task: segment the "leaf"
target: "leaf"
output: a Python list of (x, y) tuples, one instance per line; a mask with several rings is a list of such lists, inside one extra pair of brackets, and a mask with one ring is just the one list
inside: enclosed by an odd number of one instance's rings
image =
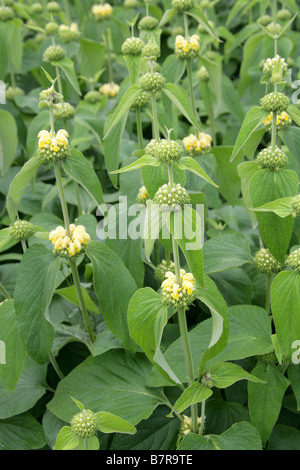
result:
[(79, 68), (79, 72), (84, 75), (90, 77), (94, 77), (102, 68), (104, 66), (106, 49), (104, 45), (87, 38), (80, 38), (80, 47), (78, 53), (78, 59), (77, 63)]
[(282, 218), (284, 218), (291, 215), (294, 211), (291, 204), (293, 197), (288, 197), (290, 198), (284, 198), (278, 199), (269, 203), (267, 203), (259, 207), (253, 208), (252, 210), (256, 212), (272, 212)]
[(146, 387), (145, 383), (151, 368), (151, 364), (143, 354), (129, 355), (122, 349), (115, 351), (111, 350), (100, 356), (88, 358), (69, 373), (67, 377), (60, 381), (53, 399), (47, 405), (49, 410), (57, 417), (68, 422), (77, 411), (77, 406), (69, 400), (70, 395), (75, 395), (85, 404), (86, 408), (91, 409), (95, 412), (104, 411), (114, 414), (128, 421), (133, 425), (150, 416), (155, 408), (165, 400), (160, 390)]
[(299, 340), (300, 336), (300, 275), (293, 271), (282, 271), (273, 281), (271, 292), (271, 296), (272, 312), (278, 340), (282, 351), (286, 359), (290, 360), (294, 352), (293, 345), (294, 342)]
[(236, 364), (228, 362), (218, 362), (209, 367), (206, 374), (209, 374), (213, 382), (213, 386), (222, 389), (229, 387), (238, 381), (243, 380), (247, 380), (253, 382), (263, 383), (264, 381), (251, 374), (250, 374), (241, 367)]
[(0, 110), (0, 176), (2, 176), (7, 172), (15, 158), (17, 149), (18, 142), (17, 127), (16, 122), (13, 116), (8, 111)]
[(132, 85), (126, 91), (123, 95), (114, 112), (111, 118), (111, 120), (103, 138), (105, 140), (112, 130), (122, 118), (130, 109), (142, 92), (138, 85)]
[(14, 451), (19, 450), (27, 450), (42, 449), (46, 444), (45, 436), (42, 425), (29, 413), (23, 413), (0, 421), (0, 438), (2, 450), (10, 450)]
[(137, 289), (136, 284), (131, 275), (118, 255), (107, 246), (99, 242), (93, 241), (87, 246), (86, 253), (92, 262), (93, 268), (93, 279), (95, 291), (98, 299), (102, 315), (107, 325), (127, 350), (136, 351), (136, 346), (130, 337), (128, 328), (127, 315), (128, 305), (131, 298)]
[(60, 258), (54, 256), (44, 245), (37, 244), (30, 247), (23, 256), (18, 273), (14, 297), (16, 314), (19, 333), (23, 341), (27, 351), (40, 365), (47, 361), (54, 337), (54, 329), (45, 316), (52, 298), (56, 285), (58, 272), (61, 264)]
[(161, 28), (166, 24), (172, 20), (177, 14), (177, 11), (174, 9), (169, 9), (165, 11), (161, 20), (160, 19), (159, 28)]
[(248, 383), (248, 403), (251, 420), (252, 423), (260, 433), (263, 445), (265, 445), (278, 418), (281, 409), (283, 396), (290, 382), (284, 376), (274, 365), (265, 363), (257, 366), (252, 372), (252, 374), (266, 382), (265, 384), (255, 383)]
[(190, 157), (182, 157), (178, 163), (178, 167), (183, 170), (187, 170), (195, 174), (206, 181), (207, 182), (215, 187), (219, 188), (218, 187), (209, 177), (194, 158)]
[(67, 159), (63, 161), (63, 167), (67, 174), (70, 176), (86, 190), (95, 201), (99, 205), (104, 205), (103, 194), (101, 184), (92, 166), (88, 160), (84, 156), (81, 152), (76, 149), (72, 149), (70, 154)]
[(191, 16), (198, 21), (199, 24), (204, 27), (207, 32), (215, 39), (219, 42), (221, 42), (214, 30), (209, 23), (207, 18), (200, 7), (196, 5), (195, 7), (185, 12)]
[[(74, 305), (80, 307), (77, 295), (75, 286), (70, 286), (68, 287), (62, 288), (55, 291), (55, 293), (59, 295), (67, 300)], [(95, 314), (99, 314), (99, 310), (95, 304), (91, 299), (86, 291), (83, 287), (81, 287), (84, 299), (88, 310)]]
[(247, 114), (244, 120), (240, 131), (235, 144), (230, 161), (233, 161), (243, 147), (252, 135), (270, 114), (260, 107), (253, 107)]
[(166, 362), (160, 350), (160, 346), (164, 328), (168, 322), (167, 311), (167, 307), (163, 304), (161, 295), (149, 288), (145, 288), (137, 291), (130, 301), (128, 311), (128, 322), (130, 334), (134, 340), (143, 350), (149, 359), (154, 365), (158, 366), (158, 370), (169, 379), (175, 383), (181, 384), (180, 380), (175, 375)]
[(135, 434), (136, 428), (131, 424), (127, 421), (111, 413), (105, 412), (99, 411), (101, 412), (96, 413), (97, 423), (97, 428), (100, 432), (107, 433), (115, 433)]
[(287, 113), (298, 126), (300, 126), (300, 110), (294, 105), (289, 105), (287, 109)]
[(129, 171), (133, 171), (142, 168), (149, 166), (158, 167), (161, 165), (161, 161), (156, 158), (149, 155), (145, 155), (143, 156), (133, 163), (129, 165), (118, 170), (116, 170), (109, 173), (114, 174), (116, 174), (125, 173)]
[(170, 54), (163, 63), (161, 72), (164, 77), (165, 78), (167, 83), (176, 83), (180, 80), (183, 75), (185, 71), (186, 65), (185, 61), (179, 60), (175, 54)]
[(203, 247), (204, 263), (204, 270), (206, 274), (210, 274), (225, 271), (232, 268), (241, 266), (252, 261), (250, 246), (248, 239), (242, 234), (229, 234), (219, 237), (215, 237), (205, 242)]
[(162, 89), (162, 91), (173, 103), (177, 108), (193, 126), (198, 129), (199, 128), (199, 124), (184, 93), (178, 86), (172, 83), (166, 83)]
[(74, 68), (74, 64), (72, 60), (69, 58), (65, 57), (64, 59), (57, 61), (52, 61), (51, 64), (60, 68), (64, 73), (64, 74), (74, 89), (78, 94), (79, 95), (81, 95), (81, 91), (78, 82), (76, 73)]
[(217, 161), (217, 170), (215, 178), (222, 196), (228, 201), (239, 197), (241, 189), (241, 182), (238, 174), (237, 167), (241, 162), (243, 158), (242, 152), (236, 158), (234, 162), (230, 163), (230, 158), (232, 154), (233, 148), (232, 146), (217, 146), (219, 147), (212, 148), (211, 152), (215, 157)]
[(258, 431), (250, 423), (244, 422), (234, 424), (234, 425), (228, 430), (219, 436), (215, 435), (210, 435), (202, 436), (194, 434), (191, 434), (185, 437), (176, 449), (181, 450), (234, 450), (240, 451), (251, 450), (262, 450), (262, 443)]
[(142, 55), (134, 56), (136, 55), (125, 55), (124, 58), (128, 68), (130, 77), (130, 81), (131, 85), (134, 85), (137, 81), (139, 74), (143, 58)]
[(2, 364), (0, 361), (0, 377), (3, 384), (8, 393), (13, 393), (23, 368), (24, 363), (25, 361), (26, 353), (18, 332), (13, 300), (6, 300), (0, 307), (0, 339), (5, 345), (5, 360)]
[(78, 446), (79, 442), (79, 438), (74, 434), (70, 426), (64, 426), (59, 432), (57, 436), (56, 442), (54, 448), (54, 450), (70, 450), (74, 449)]
[(24, 164), (22, 168), (13, 180), (9, 188), (6, 201), (7, 210), (12, 224), (14, 222), (17, 216), (17, 209), (26, 188), (29, 183), (36, 173), (39, 167), (43, 163), (39, 156), (34, 156)]
[(212, 394), (212, 390), (206, 387), (202, 383), (195, 382), (187, 388), (183, 392), (174, 405), (173, 410), (177, 411), (177, 412), (181, 413), (186, 410), (189, 406), (200, 403), (208, 399)]
[[(122, 138), (128, 115), (129, 110), (113, 128), (107, 137), (103, 140), (104, 156), (107, 171), (111, 181), (116, 189), (118, 185), (118, 176), (111, 173), (116, 167), (117, 169), (119, 165), (120, 151), (121, 146)], [(113, 116), (114, 107), (107, 116), (104, 129), (104, 134), (106, 134), (108, 127), (109, 129), (110, 123)]]

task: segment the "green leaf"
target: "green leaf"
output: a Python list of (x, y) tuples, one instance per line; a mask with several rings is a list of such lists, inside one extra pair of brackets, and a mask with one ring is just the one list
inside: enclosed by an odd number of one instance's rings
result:
[(0, 110), (0, 176), (2, 176), (7, 172), (15, 158), (18, 144), (17, 126), (14, 117), (8, 111)]
[(59, 432), (57, 436), (55, 445), (54, 450), (70, 450), (74, 449), (78, 446), (79, 442), (79, 438), (74, 434), (70, 426), (64, 426)]
[(26, 188), (29, 183), (36, 173), (39, 167), (43, 163), (39, 156), (35, 156), (28, 160), (25, 164), (20, 171), (15, 177), (12, 182), (9, 188), (6, 201), (7, 210), (12, 223), (14, 222), (17, 216), (17, 209)]
[(204, 270), (206, 274), (210, 274), (225, 271), (232, 268), (241, 266), (252, 261), (249, 239), (242, 234), (229, 234), (219, 237), (215, 237), (205, 242), (203, 247), (204, 263)]
[(104, 205), (103, 194), (101, 184), (92, 166), (88, 160), (84, 156), (81, 152), (76, 149), (72, 149), (70, 154), (67, 159), (63, 163), (63, 167), (67, 174), (80, 184), (90, 195), (95, 201), (99, 205)]
[[(74, 305), (80, 307), (77, 295), (75, 286), (70, 286), (60, 289), (56, 290), (55, 293), (66, 299), (68, 301)], [(84, 299), (88, 310), (95, 314), (99, 314), (99, 310), (95, 304), (91, 299), (86, 291), (83, 287), (81, 287)]]
[(293, 271), (282, 271), (275, 279), (272, 285), (271, 294), (272, 311), (278, 340), (283, 353), (286, 359), (291, 359), (294, 352), (293, 345), (294, 342), (300, 340), (300, 275)]
[(183, 75), (185, 71), (186, 65), (185, 61), (179, 60), (175, 54), (170, 54), (163, 63), (161, 72), (162, 74), (165, 78), (167, 83), (176, 83), (180, 80)]
[(265, 384), (255, 383), (248, 383), (248, 403), (251, 420), (252, 423), (260, 433), (263, 445), (265, 445), (278, 418), (281, 409), (283, 396), (290, 382), (274, 365), (265, 363), (257, 366), (252, 372), (252, 374), (266, 382)]
[(42, 449), (46, 444), (45, 436), (42, 425), (29, 413), (23, 413), (0, 421), (0, 438), (2, 450), (10, 450), (14, 451), (19, 450), (27, 450)]
[(284, 218), (291, 215), (294, 211), (291, 204), (293, 198), (291, 197), (287, 198), (284, 198), (278, 199), (269, 203), (267, 203), (259, 207), (253, 208), (252, 210), (256, 212), (272, 212), (282, 218)]
[(1, 230), (0, 231), (0, 252), (2, 252), (7, 250), (12, 247), (18, 243), (18, 241), (13, 239), (10, 234), (10, 231), (9, 227)]
[(93, 267), (93, 275), (95, 292), (97, 296), (103, 318), (107, 325), (124, 346), (127, 349), (136, 350), (136, 346), (130, 337), (128, 328), (127, 315), (128, 305), (130, 300), (137, 288), (136, 283), (118, 255), (107, 246), (99, 242), (91, 241), (87, 247), (86, 252), (92, 263)]
[(165, 11), (161, 20), (159, 24), (160, 29), (161, 28), (166, 24), (170, 22), (177, 14), (177, 11), (174, 9), (169, 9)]
[(60, 381), (56, 390), (54, 397), (47, 405), (49, 410), (56, 416), (68, 423), (77, 411), (77, 406), (68, 399), (74, 395), (84, 403), (86, 407), (94, 412), (105, 411), (116, 415), (128, 421), (133, 425), (149, 417), (157, 406), (165, 401), (163, 395), (159, 390), (148, 388), (145, 384), (151, 368), (151, 364), (144, 354), (129, 355), (123, 350), (111, 350), (100, 356), (88, 358), (69, 373), (67, 377)]
[(177, 108), (186, 118), (190, 123), (198, 129), (199, 128), (199, 124), (184, 93), (178, 86), (172, 83), (166, 83), (163, 88), (162, 91), (173, 103)]
[(24, 343), (26, 350), (38, 363), (42, 364), (47, 361), (54, 337), (54, 330), (46, 316), (56, 285), (59, 269), (61, 265), (61, 259), (57, 257), (43, 245), (37, 244), (30, 247), (24, 255), (20, 264), (16, 285), (14, 297), (17, 321), (20, 336)]
[(221, 42), (214, 30), (209, 23), (207, 18), (200, 7), (196, 5), (193, 9), (187, 11), (186, 13), (194, 18), (200, 25), (204, 27), (207, 32), (215, 39), (220, 42)]
[(194, 158), (190, 157), (183, 157), (178, 163), (178, 167), (183, 170), (187, 170), (195, 174), (206, 181), (207, 182), (215, 187), (219, 188), (218, 187), (209, 177)]
[(250, 423), (244, 422), (234, 424), (234, 425), (228, 430), (219, 436), (215, 435), (210, 435), (202, 436), (194, 434), (191, 434), (185, 437), (179, 445), (177, 449), (180, 450), (235, 450), (239, 451), (250, 450), (262, 450), (262, 443), (258, 431)]
[(222, 196), (228, 201), (232, 200), (239, 197), (241, 189), (241, 182), (238, 174), (237, 167), (241, 162), (243, 158), (243, 153), (241, 152), (236, 158), (234, 162), (230, 163), (230, 158), (232, 154), (233, 148), (232, 146), (220, 146), (212, 148), (211, 152), (215, 157), (217, 161), (217, 170), (215, 178)]
[(300, 110), (294, 105), (289, 105), (287, 109), (287, 113), (295, 123), (299, 126), (300, 126)]
[(213, 385), (218, 388), (223, 389), (229, 387), (238, 381), (243, 380), (247, 380), (253, 382), (263, 383), (264, 381), (251, 374), (250, 374), (241, 367), (236, 364), (228, 362), (217, 362), (207, 369), (207, 373), (209, 374), (213, 381)]
[(212, 390), (206, 387), (202, 383), (195, 382), (187, 388), (185, 390), (180, 397), (179, 397), (174, 405), (173, 410), (177, 411), (177, 412), (181, 413), (187, 409), (191, 405), (200, 403), (208, 399), (212, 394)]
[(260, 107), (253, 107), (247, 114), (244, 120), (240, 131), (235, 144), (230, 161), (233, 161), (243, 147), (252, 135), (270, 114)]
[(107, 433), (115, 433), (136, 434), (136, 428), (131, 424), (127, 421), (111, 413), (101, 411), (96, 413), (97, 423), (97, 428), (100, 432)]
[(104, 138), (105, 140), (112, 130), (122, 118), (130, 109), (142, 92), (141, 88), (137, 85), (133, 85), (126, 90), (116, 108), (111, 118), (110, 124), (106, 130), (103, 140)]
[(94, 77), (103, 67), (105, 63), (105, 57), (106, 49), (104, 45), (87, 38), (80, 38), (80, 47), (78, 53), (78, 58), (77, 65), (78, 63), (79, 72), (85, 76)]
[(74, 89), (78, 94), (79, 95), (81, 95), (81, 91), (78, 82), (76, 73), (74, 68), (74, 64), (72, 60), (69, 58), (65, 57), (64, 59), (57, 61), (52, 61), (51, 64), (60, 68), (64, 73), (64, 74)]
[(129, 171), (133, 171), (142, 168), (149, 166), (155, 167), (159, 167), (161, 164), (160, 160), (156, 158), (149, 155), (145, 155), (143, 156), (133, 163), (129, 165), (118, 170), (116, 170), (109, 173), (114, 174), (118, 174), (125, 173)]
[[(252, 203), (252, 207), (260, 207), (265, 204), (281, 198), (292, 197), (298, 193), (299, 182), (296, 172), (289, 170), (282, 170), (278, 172), (274, 172), (269, 170), (261, 170), (254, 174), (251, 180), (250, 187), (250, 192)], [(256, 212), (256, 216), (259, 224), (259, 231), (265, 245), (277, 260), (284, 264), (287, 250), (289, 246), (293, 228), (293, 219), (292, 215), (283, 219), (274, 213), (264, 213)]]
[(0, 307), (0, 339), (5, 345), (5, 358), (4, 362), (0, 362), (0, 377), (3, 384), (8, 393), (13, 393), (23, 368), (24, 363), (25, 361), (26, 353), (18, 332), (13, 300), (6, 300)]
[(238, 167), (238, 173), (241, 180), (241, 186), (244, 204), (248, 212), (251, 221), (252, 227), (257, 227), (257, 220), (254, 212), (249, 210), (253, 206), (250, 191), (250, 187), (252, 176), (261, 169), (256, 162), (249, 161), (241, 163)]
[[(111, 173), (116, 168), (118, 168), (119, 164), (120, 151), (123, 133), (126, 124), (129, 111), (128, 111), (113, 128), (107, 137), (103, 140), (104, 156), (107, 171), (110, 178), (115, 188), (117, 188), (118, 184), (118, 176)], [(111, 122), (113, 116), (114, 108), (108, 113), (106, 120), (104, 130), (104, 134), (106, 134)]]
[(149, 288), (145, 288), (137, 291), (132, 298), (129, 304), (128, 313), (128, 322), (130, 334), (134, 340), (143, 350), (149, 359), (154, 365), (158, 366), (158, 370), (169, 379), (175, 383), (181, 384), (180, 380), (175, 375), (166, 362), (160, 350), (160, 346), (163, 332), (168, 320), (167, 311), (167, 306), (163, 304), (161, 295)]
[(139, 74), (143, 58), (142, 55), (134, 56), (129, 55), (125, 55), (124, 58), (126, 62), (129, 72), (131, 85), (132, 85), (136, 84)]
[(78, 407), (82, 412), (85, 408), (83, 404), (78, 400), (73, 397), (70, 398), (73, 400), (73, 401)]

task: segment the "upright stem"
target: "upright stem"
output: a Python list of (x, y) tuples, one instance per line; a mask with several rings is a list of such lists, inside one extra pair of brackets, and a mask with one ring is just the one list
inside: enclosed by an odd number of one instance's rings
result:
[(153, 93), (151, 98), (152, 102), (153, 123), (153, 132), (154, 138), (155, 140), (159, 140), (159, 136), (160, 136), (159, 132), (159, 128), (157, 112), (157, 108), (156, 97), (154, 93)]
[(136, 111), (137, 132), (138, 136), (138, 140), (139, 148), (140, 150), (144, 148), (143, 139), (143, 132), (141, 118), (141, 112), (139, 108), (137, 108)]
[(209, 118), (211, 130), (213, 141), (214, 146), (217, 146), (216, 136), (215, 125), (213, 109), (211, 95), (210, 90), (207, 83), (206, 82), (204, 83), (207, 100), (207, 110)]
[[(197, 113), (196, 108), (194, 95), (194, 91), (192, 77), (192, 67), (191, 60), (187, 60), (186, 62), (187, 66), (187, 72), (189, 88), (189, 92), (192, 110), (194, 115), (196, 118), (197, 120)], [(195, 127), (195, 133), (197, 133), (197, 129)]]
[(204, 400), (201, 405), (201, 423), (199, 433), (201, 435), (203, 434), (205, 423), (206, 418), (205, 413), (206, 404), (206, 400)]
[(59, 164), (58, 162), (54, 162), (54, 168), (56, 179), (58, 190), (63, 216), (65, 228), (68, 236), (70, 237), (70, 227), (69, 229), (70, 224), (67, 205), (64, 193), (61, 175)]
[(273, 278), (273, 277), (272, 273), (271, 273), (267, 275), (266, 288), (266, 298), (265, 309), (269, 315), (270, 312), (271, 304), (271, 289)]
[(84, 438), (84, 450), (89, 450), (89, 443), (88, 445), (89, 439), (88, 438)]
[(272, 0), (272, 19), (274, 23), (276, 22), (277, 8), (277, 0)]
[(113, 82), (113, 80), (112, 63), (111, 58), (110, 44), (109, 37), (109, 30), (107, 26), (105, 29), (105, 42), (107, 54), (107, 70), (109, 84)]
[(26, 253), (27, 249), (27, 245), (25, 240), (21, 240), (22, 249), (24, 254)]
[(278, 116), (277, 112), (273, 112), (272, 121), (272, 137), (271, 141), (272, 151), (274, 151), (276, 147), (277, 139), (277, 116)]
[(50, 352), (49, 357), (51, 363), (53, 367), (60, 379), (63, 379), (64, 377), (64, 376), (60, 369), (54, 356), (52, 352)]
[(70, 26), (71, 23), (70, 12), (68, 0), (64, 0), (64, 5), (66, 20), (67, 25)]

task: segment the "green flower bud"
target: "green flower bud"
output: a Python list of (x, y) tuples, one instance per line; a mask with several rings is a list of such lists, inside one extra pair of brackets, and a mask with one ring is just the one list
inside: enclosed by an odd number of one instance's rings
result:
[(135, 56), (137, 55), (141, 55), (143, 47), (144, 47), (144, 42), (139, 38), (135, 37), (131, 37), (127, 39), (126, 40), (122, 45), (121, 52), (125, 55), (131, 55)]
[(173, 162), (179, 161), (183, 154), (183, 145), (182, 143), (177, 141), (163, 139), (157, 143), (154, 151), (156, 159), (157, 158), (163, 162), (170, 164), (175, 163)]
[(264, 26), (266, 26), (271, 23), (272, 19), (270, 15), (262, 15), (259, 19), (259, 23), (260, 23)]
[(296, 215), (299, 216), (300, 214), (300, 195), (297, 195), (292, 199), (291, 204), (293, 210)]
[(176, 10), (180, 12), (187, 11), (193, 8), (194, 6), (194, 0), (172, 0), (172, 7), (176, 9)]
[(34, 40), (37, 44), (41, 44), (46, 38), (46, 35), (43, 33), (37, 33), (35, 36)]
[(208, 388), (212, 389), (214, 385), (214, 381), (209, 373), (205, 374), (204, 374), (201, 379), (201, 383)]
[(75, 435), (80, 438), (90, 438), (94, 436), (97, 432), (97, 417), (92, 411), (88, 410), (84, 410), (77, 414), (72, 418), (71, 423), (71, 428)]
[(57, 45), (50, 45), (45, 51), (43, 56), (43, 60), (47, 62), (53, 62), (63, 60), (66, 56), (66, 51), (61, 46)]
[[(184, 419), (180, 426), (179, 432), (177, 440), (177, 447), (181, 441), (186, 435), (191, 434), (193, 433), (192, 418), (184, 415), (183, 417)], [(198, 432), (200, 431), (201, 425), (201, 420), (200, 416), (197, 420)]]
[(142, 52), (142, 56), (147, 59), (156, 61), (160, 55), (160, 49), (158, 45), (155, 43), (151, 42), (149, 43), (143, 47)]
[(20, 88), (18, 87), (12, 88), (14, 87), (8, 87), (6, 91), (6, 99), (9, 101), (14, 101), (16, 96), (22, 96), (24, 95), (24, 91)]
[(282, 58), (277, 54), (273, 59), (269, 58), (268, 58), (264, 64), (263, 71), (263, 73), (267, 75), (271, 75), (274, 69), (280, 61), (282, 65), (282, 71), (283, 75), (288, 69), (288, 66), (284, 58)]
[(181, 210), (185, 205), (190, 203), (190, 198), (186, 189), (179, 184), (174, 184), (169, 183), (162, 186), (156, 193), (154, 197), (154, 202), (159, 205), (162, 212), (177, 212)]
[(258, 360), (258, 364), (263, 364), (261, 363), (267, 364), (271, 364), (275, 365), (278, 364), (278, 360), (276, 355), (274, 351), (271, 352), (266, 354), (264, 354), (260, 356), (256, 356), (257, 360)]
[(146, 16), (140, 20), (138, 26), (139, 30), (142, 31), (153, 31), (158, 26), (159, 22), (155, 17), (150, 16)]
[(289, 255), (286, 262), (289, 267), (294, 270), (300, 273), (300, 249), (296, 250)]
[(27, 240), (32, 236), (33, 232), (33, 224), (27, 221), (23, 220), (17, 220), (10, 228), (10, 234), (12, 238), (19, 241), (23, 240)]
[(132, 109), (141, 109), (145, 108), (148, 104), (151, 98), (151, 93), (144, 91), (137, 99), (135, 103), (132, 105)]
[(46, 8), (49, 13), (59, 13), (60, 11), (60, 6), (57, 2), (53, 1), (49, 2), (48, 1)]
[(91, 91), (90, 91), (84, 96), (84, 100), (92, 104), (94, 104), (99, 102), (102, 100), (102, 96), (99, 91), (93, 90)]
[(129, 8), (135, 8), (139, 5), (138, 4), (137, 0), (125, 0), (123, 4), (124, 7)]
[(58, 98), (62, 98), (62, 95), (61, 95), (55, 91), (53, 86), (51, 86), (51, 87), (47, 89), (42, 91), (39, 96), (39, 98), (40, 102), (45, 101), (49, 103), (54, 103), (56, 102)]
[(161, 90), (163, 87), (165, 83), (165, 79), (160, 73), (156, 72), (149, 72), (145, 74), (140, 78), (140, 85), (143, 90), (148, 92), (155, 93)]
[(147, 200), (149, 199), (149, 195), (145, 186), (142, 186), (139, 190), (137, 197), (137, 201), (138, 203), (146, 205)]
[(269, 31), (275, 35), (278, 35), (279, 34), (281, 29), (281, 25), (278, 23), (277, 23), (272, 22), (267, 25), (267, 29), (269, 29)]
[(67, 120), (73, 118), (75, 114), (75, 109), (71, 104), (63, 102), (64, 103), (59, 103), (54, 106), (54, 111), (53, 113), (55, 118), (61, 120)]
[(275, 171), (277, 171), (285, 166), (288, 162), (288, 158), (284, 152), (278, 147), (277, 147), (273, 150), (271, 146), (266, 149), (262, 150), (258, 155), (256, 160), (260, 166), (264, 169), (269, 169)]
[(73, 40), (78, 40), (81, 34), (80, 32), (79, 32), (77, 23), (73, 23), (69, 26), (62, 24), (59, 27), (59, 36), (61, 40), (65, 43), (67, 43)]
[(37, 14), (38, 15), (43, 13), (43, 8), (41, 4), (39, 3), (35, 3), (31, 5), (31, 11), (33, 14)]
[(276, 274), (282, 270), (281, 265), (273, 256), (269, 251), (268, 249), (263, 249), (259, 251), (258, 251), (255, 256), (253, 260), (254, 263), (256, 267), (261, 273), (266, 274), (272, 274), (272, 273)]
[(1, 6), (0, 9), (0, 21), (1, 21), (5, 22), (13, 19), (15, 15), (13, 10), (10, 7), (6, 6)]
[(198, 74), (197, 74), (200, 81), (204, 82), (208, 82), (209, 80), (209, 75), (207, 70), (205, 66), (202, 66), (198, 72)]
[(46, 24), (45, 29), (48, 35), (55, 35), (58, 31), (59, 27), (57, 23), (53, 22), (50, 22)]
[(281, 9), (277, 12), (276, 19), (283, 22), (288, 21), (292, 16), (292, 12), (291, 14), (290, 10), (284, 8), (282, 9)]
[(155, 278), (159, 284), (162, 284), (166, 277), (167, 272), (175, 272), (175, 263), (172, 261), (171, 260), (168, 264), (166, 260), (162, 260), (162, 262), (155, 268), (154, 275)]
[(264, 110), (271, 113), (272, 112), (276, 112), (280, 114), (285, 111), (286, 111), (290, 103), (290, 99), (284, 93), (278, 92), (273, 92), (266, 95), (266, 96), (261, 99), (261, 104)]

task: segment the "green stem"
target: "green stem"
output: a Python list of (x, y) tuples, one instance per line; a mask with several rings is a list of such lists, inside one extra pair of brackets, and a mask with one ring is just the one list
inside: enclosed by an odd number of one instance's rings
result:
[(25, 240), (21, 240), (22, 249), (24, 254), (26, 253), (27, 249), (27, 245)]
[(158, 121), (157, 106), (155, 93), (154, 95), (153, 93), (151, 99), (152, 103), (152, 107), (153, 121), (153, 135), (155, 140), (159, 140), (160, 136), (159, 131), (159, 125)]
[(270, 312), (271, 306), (271, 289), (273, 278), (273, 277), (272, 273), (267, 275), (266, 288), (266, 298), (265, 309), (269, 315)]
[(274, 151), (276, 147), (277, 139), (277, 112), (273, 112), (272, 121), (272, 136), (271, 141), (272, 151)]
[(84, 450), (89, 450), (89, 439), (88, 438), (84, 438)]
[(76, 198), (78, 210), (78, 214), (79, 216), (83, 214), (83, 211), (80, 197), (79, 186), (76, 180), (73, 181), (75, 192)]
[(6, 289), (0, 281), (0, 290), (6, 299), (10, 299), (12, 298)]
[(70, 224), (67, 205), (64, 193), (61, 175), (59, 163), (58, 162), (54, 162), (54, 168), (56, 179), (58, 190), (63, 216), (66, 231), (68, 236), (70, 237)]
[(70, 26), (71, 22), (70, 12), (68, 0), (64, 0), (64, 5), (66, 21), (67, 25)]
[(141, 118), (141, 112), (139, 108), (137, 108), (136, 111), (137, 132), (138, 136), (138, 142), (139, 148), (141, 151), (144, 147), (143, 138), (143, 132)]
[(7, 46), (7, 53), (9, 66), (10, 80), (12, 88), (16, 88), (16, 83), (15, 76), (13, 68), (13, 64), (11, 55), (11, 51), (9, 46)]
[(55, 371), (61, 380), (62, 378), (63, 380), (64, 376), (59, 367), (55, 358), (55, 357), (52, 352), (50, 352), (49, 357), (51, 363)]
[(277, 0), (272, 0), (272, 19), (274, 23), (276, 22), (277, 8)]
[[(195, 117), (198, 121), (197, 117), (197, 114), (195, 102), (194, 93), (193, 83), (192, 76), (192, 67), (191, 60), (187, 60), (186, 62), (187, 66), (187, 72), (188, 80), (189, 92), (192, 110)], [(195, 126), (195, 133), (197, 133), (197, 129)]]
[(214, 113), (213, 111), (212, 100), (210, 90), (207, 83), (206, 82), (204, 83), (207, 100), (207, 110), (210, 122), (211, 131), (213, 140), (213, 145), (216, 146), (217, 146), (216, 134), (215, 127)]
[(95, 337), (90, 321), (86, 305), (84, 299), (82, 290), (78, 271), (76, 263), (74, 260), (70, 259), (69, 262), (71, 268), (72, 274), (73, 279), (76, 290), (77, 295), (81, 312), (83, 316), (84, 322), (90, 338), (91, 342), (94, 343), (95, 341)]
[(109, 84), (113, 82), (113, 80), (112, 63), (111, 58), (110, 44), (109, 37), (109, 29), (110, 28), (106, 27), (105, 32), (105, 42), (107, 54), (107, 70)]
[(205, 423), (206, 418), (205, 413), (206, 404), (206, 400), (204, 400), (201, 405), (201, 423), (199, 433), (201, 435), (203, 434)]
[(53, 108), (51, 104), (49, 108), (50, 116), (50, 132), (52, 137), (53, 137), (55, 133), (54, 119)]

